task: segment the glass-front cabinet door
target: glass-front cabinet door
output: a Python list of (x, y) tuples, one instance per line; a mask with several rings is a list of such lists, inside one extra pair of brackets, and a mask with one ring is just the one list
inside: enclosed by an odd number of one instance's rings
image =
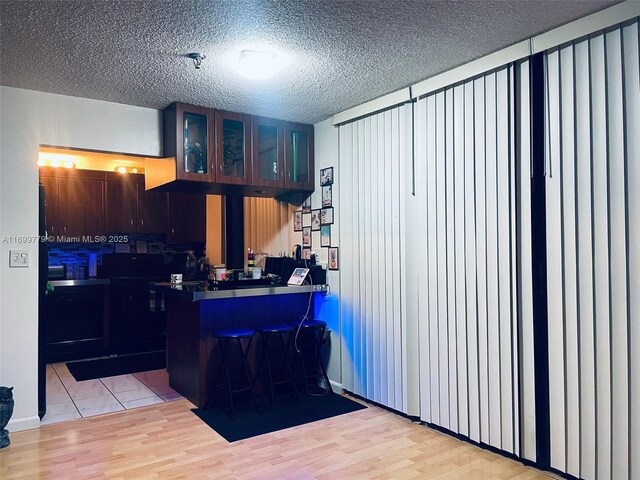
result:
[(284, 187), (284, 122), (274, 119), (259, 117), (252, 117), (252, 124), (253, 158), (253, 186), (268, 186), (282, 188)]
[(292, 123), (290, 122), (286, 124), (285, 139), (285, 162), (286, 166), (285, 179), (285, 187), (288, 188), (314, 191), (314, 185), (313, 159), (314, 149), (313, 125)]
[(213, 182), (215, 172), (213, 166), (214, 150), (214, 119), (213, 110), (202, 107), (175, 103), (164, 109), (164, 148), (165, 156), (174, 156), (176, 160), (176, 178), (182, 180)]
[(242, 185), (250, 185), (252, 176), (251, 165), (251, 125), (249, 116), (232, 112), (216, 111), (216, 118), (217, 166), (216, 179), (217, 183), (222, 183)]

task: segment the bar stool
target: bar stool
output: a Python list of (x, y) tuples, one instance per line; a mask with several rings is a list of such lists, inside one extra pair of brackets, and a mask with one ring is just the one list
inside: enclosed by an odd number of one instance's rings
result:
[[(270, 399), (270, 405), (273, 410), (274, 402), (274, 386), (291, 383), (295, 398), (299, 401), (298, 393), (293, 376), (289, 354), (291, 338), (294, 327), (291, 325), (269, 325), (258, 328), (257, 331), (260, 335), (262, 346), (262, 351), (254, 380), (254, 387), (264, 366), (266, 366), (266, 377), (269, 389)], [(274, 381), (274, 374), (270, 357), (270, 341), (275, 341), (282, 355), (282, 359), (279, 370), (285, 375), (281, 380)], [(285, 335), (289, 335), (285, 343)]]
[[(301, 335), (308, 334), (311, 340), (309, 347), (310, 351), (305, 352), (296, 345), (297, 356), (301, 361), (304, 378), (305, 397), (309, 395), (309, 386), (317, 386), (318, 379), (323, 379), (329, 391), (333, 392), (327, 373), (321, 358), (321, 349), (323, 340), (327, 325), (323, 320), (306, 320), (299, 326)], [(305, 360), (305, 353), (313, 359), (308, 366)], [(317, 383), (309, 383), (310, 378)], [(302, 345), (303, 348), (307, 345)]]
[[(253, 400), (256, 410), (259, 410), (248, 369), (247, 362), (247, 357), (255, 332), (253, 329), (230, 329), (226, 330), (219, 330), (212, 332), (212, 336), (218, 340), (221, 351), (221, 363), (217, 371), (215, 379), (216, 383), (220, 375), (220, 371), (224, 368), (229, 398), (231, 419), (234, 420), (234, 410), (233, 395), (245, 391), (249, 391)], [(239, 370), (238, 381), (242, 380), (243, 375), (246, 379), (246, 385), (239, 388), (234, 388), (229, 366), (229, 361), (228, 356), (230, 343), (236, 343), (241, 357), (241, 366)], [(245, 350), (242, 341), (244, 339), (248, 339), (247, 345)]]

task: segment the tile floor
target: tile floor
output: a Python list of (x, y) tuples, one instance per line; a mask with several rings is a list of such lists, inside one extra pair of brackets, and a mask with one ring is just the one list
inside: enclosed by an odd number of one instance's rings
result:
[(68, 370), (65, 363), (47, 364), (46, 379), (47, 411), (40, 424), (48, 424), (124, 410), (183, 398), (168, 385), (168, 373), (164, 370), (159, 370), (116, 376), (77, 382)]

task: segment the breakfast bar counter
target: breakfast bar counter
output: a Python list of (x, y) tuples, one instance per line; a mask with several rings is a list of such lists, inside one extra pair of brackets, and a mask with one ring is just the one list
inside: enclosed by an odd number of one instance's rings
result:
[(255, 328), (270, 324), (294, 324), (300, 322), (306, 311), (312, 319), (315, 305), (323, 301), (328, 289), (327, 285), (271, 286), (218, 290), (207, 290), (207, 282), (185, 282), (178, 285), (166, 283), (151, 283), (149, 288), (165, 295), (165, 307), (167, 315), (167, 368), (170, 386), (200, 408), (204, 407), (211, 396), (220, 359), (217, 343), (211, 334), (215, 330), (233, 328)]

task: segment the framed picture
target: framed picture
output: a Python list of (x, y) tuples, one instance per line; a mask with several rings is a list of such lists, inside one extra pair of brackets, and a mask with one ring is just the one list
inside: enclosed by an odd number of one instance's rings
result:
[(333, 167), (327, 167), (329, 168), (321, 169), (320, 172), (320, 182), (321, 186), (332, 185), (334, 181), (333, 178)]
[(311, 248), (309, 247), (304, 247), (302, 253), (302, 258), (306, 260), (310, 260), (311, 258)]
[(338, 247), (330, 247), (328, 251), (328, 269), (331, 270), (338, 270), (339, 268), (339, 258)]
[(321, 234), (320, 243), (322, 247), (330, 247), (331, 245), (331, 226), (329, 225), (321, 225), (320, 230)]
[(303, 227), (302, 212), (303, 211), (299, 210), (294, 212), (294, 231), (299, 232), (300, 230), (301, 232)]
[(311, 247), (311, 227), (303, 227), (302, 232), (303, 232), (302, 237), (303, 235), (303, 247)]
[(312, 210), (311, 215), (311, 230), (314, 231), (319, 231), (321, 226), (320, 219), (321, 209), (316, 209), (318, 210)]
[(327, 207), (321, 209), (321, 216), (320, 221), (321, 225), (329, 225), (334, 223), (333, 214), (333, 207)]
[(332, 188), (331, 184), (326, 186), (322, 186), (322, 205), (323, 207), (327, 207), (332, 206)]
[(302, 205), (302, 213), (311, 213), (311, 196), (309, 195), (304, 201)]

